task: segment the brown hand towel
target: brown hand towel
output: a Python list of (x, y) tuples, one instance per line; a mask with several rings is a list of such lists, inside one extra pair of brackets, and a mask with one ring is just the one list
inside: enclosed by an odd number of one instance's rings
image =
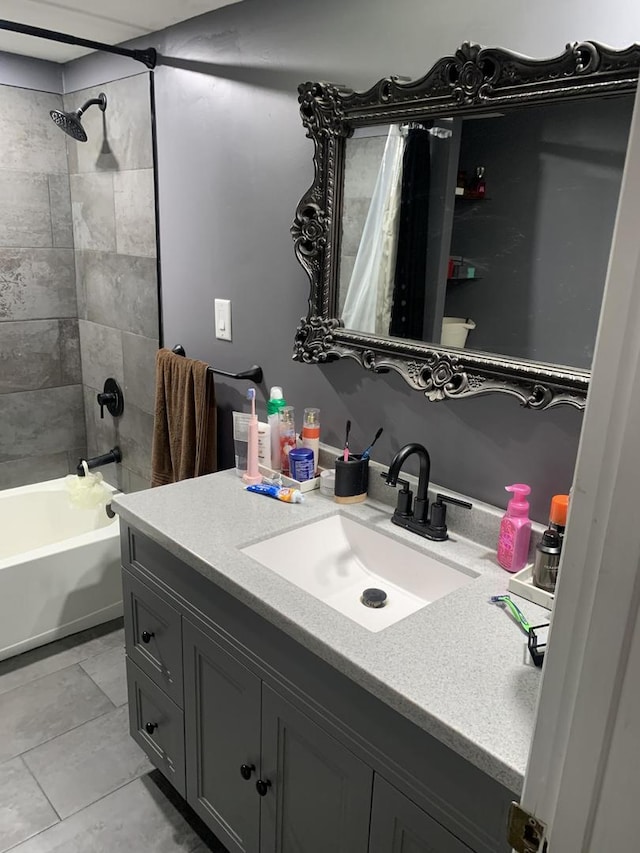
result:
[(167, 349), (159, 349), (156, 356), (156, 392), (154, 430), (152, 452), (152, 487), (171, 483), (216, 471), (216, 414), (213, 381), (213, 376), (206, 363), (180, 356)]

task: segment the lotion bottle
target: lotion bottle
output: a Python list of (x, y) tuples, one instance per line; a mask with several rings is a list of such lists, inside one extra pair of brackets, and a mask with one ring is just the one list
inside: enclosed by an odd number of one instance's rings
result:
[(498, 562), (504, 569), (512, 573), (518, 572), (525, 567), (528, 558), (531, 530), (531, 521), (529, 517), (529, 504), (526, 499), (532, 490), (525, 484), (515, 484), (504, 488), (514, 494), (507, 506), (507, 510), (501, 521), (497, 553)]
[(307, 448), (312, 450), (314, 455), (314, 476), (316, 476), (318, 464), (319, 447), (320, 427), (319, 416), (320, 410), (316, 408), (304, 408), (304, 415), (302, 433), (302, 447)]

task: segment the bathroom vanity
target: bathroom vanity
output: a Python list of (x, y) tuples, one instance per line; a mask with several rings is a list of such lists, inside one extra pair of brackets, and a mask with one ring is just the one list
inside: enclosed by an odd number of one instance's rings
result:
[[(233, 472), (222, 473), (115, 499), (114, 506), (121, 515), (126, 644), (131, 734), (159, 768), (229, 850), (251, 853), (277, 851), (367, 853), (448, 853), (508, 851), (504, 830), (509, 803), (518, 797), (526, 763), (540, 673), (527, 661), (525, 639), (504, 612), (488, 604), (489, 595), (505, 590), (505, 580), (487, 548), (456, 535), (454, 523), (447, 543), (430, 543), (391, 527), (389, 507), (373, 501), (350, 508), (346, 516), (428, 555), (463, 566), (476, 579), (379, 632), (368, 630), (251, 558), (242, 549), (275, 535), (336, 514), (336, 504), (316, 493), (300, 505), (288, 505), (246, 493)], [(527, 603), (529, 617), (536, 620), (546, 612)]]

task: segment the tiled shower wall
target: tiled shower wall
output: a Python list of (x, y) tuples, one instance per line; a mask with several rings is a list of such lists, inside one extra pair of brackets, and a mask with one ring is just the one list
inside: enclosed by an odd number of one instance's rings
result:
[(0, 90), (0, 490), (65, 475), (85, 450), (85, 431), (80, 368), (73, 243), (65, 137), (50, 120), (49, 110), (63, 108), (61, 95), (1, 85)]
[[(82, 118), (89, 139), (87, 143), (68, 142), (83, 385), (88, 451), (89, 456), (101, 454), (118, 444), (123, 454), (123, 464), (102, 469), (106, 479), (128, 492), (150, 485), (150, 458), (153, 418), (155, 353), (158, 346), (158, 316), (154, 185), (149, 84), (147, 73), (64, 95), (65, 110), (71, 110), (103, 91), (108, 98), (105, 114), (93, 105)], [(107, 411), (101, 421), (96, 395), (110, 375), (119, 382), (124, 391), (125, 405), (123, 415), (115, 420)]]

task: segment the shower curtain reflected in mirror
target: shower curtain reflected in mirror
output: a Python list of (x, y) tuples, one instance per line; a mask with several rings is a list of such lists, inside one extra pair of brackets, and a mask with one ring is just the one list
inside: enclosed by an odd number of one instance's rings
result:
[(403, 160), (407, 138), (407, 130), (393, 124), (389, 130), (386, 143), (348, 288), (342, 318), (346, 328), (382, 335), (388, 335), (391, 320), (402, 188)]

